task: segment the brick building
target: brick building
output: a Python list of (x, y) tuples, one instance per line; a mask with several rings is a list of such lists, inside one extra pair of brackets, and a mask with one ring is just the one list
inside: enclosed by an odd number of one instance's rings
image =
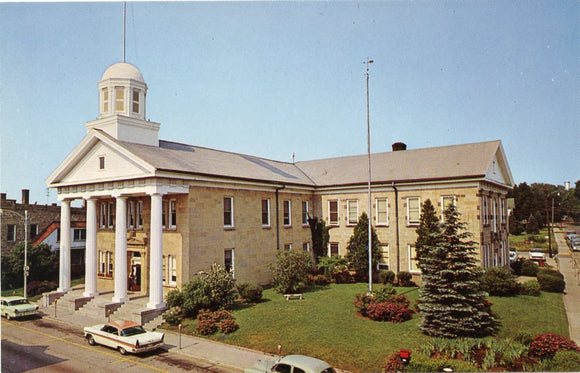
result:
[[(147, 85), (137, 67), (126, 63), (119, 63), (108, 67), (99, 83), (99, 118), (86, 124), (87, 135), (47, 179), (47, 185), (57, 189), (61, 207), (61, 227), (71, 227), (71, 201), (81, 199), (86, 202), (86, 261), (85, 298), (114, 289), (112, 301), (118, 303), (128, 301), (128, 290), (149, 295), (148, 308), (159, 309), (164, 307), (163, 296), (168, 290), (181, 286), (214, 262), (230, 267), (238, 280), (264, 284), (272, 280), (269, 266), (280, 249), (310, 250), (311, 236), (306, 217), (317, 216), (331, 225), (329, 255), (346, 255), (346, 245), (359, 216), (368, 210), (366, 155), (289, 163), (161, 140), (157, 137), (160, 124), (145, 119)], [(422, 149), (406, 150), (405, 144), (396, 144), (394, 151), (372, 154), (372, 221), (381, 242), (382, 257), (381, 268), (418, 273), (414, 258), (415, 230), (418, 224), (421, 203), (429, 197), (440, 213), (445, 204), (455, 203), (479, 245), (478, 258), (482, 266), (508, 265), (507, 192), (513, 185), (513, 179), (500, 141)], [(70, 289), (70, 274), (65, 267), (60, 270), (59, 290), (64, 293)], [(61, 264), (70, 262), (70, 241), (61, 241)]]
[[(9, 253), (16, 244), (24, 242), (25, 228), (25, 212), (28, 211), (28, 242), (31, 247), (43, 243), (49, 244), (53, 250), (60, 250), (60, 207), (55, 204), (47, 205), (31, 204), (29, 200), (29, 189), (23, 189), (21, 203), (18, 203), (16, 199), (8, 199), (5, 193), (1, 193), (0, 208), (1, 212), (0, 216), (1, 238), (0, 244), (2, 254)], [(72, 224), (70, 232), (73, 244), (72, 259), (71, 263), (74, 267), (74, 272), (80, 272), (84, 271), (85, 225), (86, 211), (84, 207), (72, 207), (71, 212), (71, 220)]]

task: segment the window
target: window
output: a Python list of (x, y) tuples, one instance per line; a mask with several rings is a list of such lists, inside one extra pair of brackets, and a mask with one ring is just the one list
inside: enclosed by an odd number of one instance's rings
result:
[(388, 206), (387, 199), (385, 198), (379, 198), (381, 199), (376, 199), (376, 214), (375, 212), (376, 220), (376, 224), (378, 225), (387, 226), (388, 224)]
[(105, 274), (106, 266), (106, 261), (105, 252), (101, 251), (99, 251), (99, 262), (98, 273), (99, 275), (103, 275)]
[(103, 113), (108, 113), (109, 111), (109, 92), (107, 88), (103, 88), (102, 90), (103, 98)]
[(132, 201), (128, 201), (127, 206), (127, 222), (128, 228), (133, 228), (135, 227), (134, 202)]
[(113, 253), (109, 251), (99, 251), (98, 276), (108, 277), (112, 277), (113, 271)]
[(7, 241), (12, 242), (16, 241), (16, 225), (13, 224), (9, 224), (7, 227)]
[(231, 273), (233, 278), (235, 278), (234, 273), (235, 269), (234, 262), (234, 249), (227, 249), (225, 250), (224, 251), (224, 266), (227, 271)]
[(330, 245), (330, 256), (338, 256), (339, 254), (339, 243), (335, 242), (331, 242)]
[(389, 245), (387, 244), (380, 244), (379, 247), (380, 255), (380, 259), (378, 265), (380, 270), (381, 269), (389, 269)]
[(104, 168), (105, 170), (105, 158), (104, 156), (100, 156), (99, 159), (99, 169), (103, 170)]
[(167, 225), (167, 209), (168, 205), (167, 201), (162, 201), (162, 228), (165, 229)]
[(444, 221), (444, 216), (443, 212), (451, 205), (455, 205), (455, 196), (442, 196), (441, 199), (441, 209), (442, 213), (441, 214), (441, 221)]
[(114, 220), (114, 216), (115, 206), (113, 202), (109, 202), (108, 205), (108, 216), (107, 220), (108, 226), (109, 228), (113, 228), (115, 223)]
[(261, 201), (261, 212), (262, 226), (270, 227), (270, 201), (269, 199), (265, 199)]
[(310, 242), (304, 242), (302, 246), (304, 251), (309, 252), (310, 252)]
[(77, 228), (73, 229), (73, 240), (78, 242), (79, 241), (86, 241), (86, 229), (84, 228)]
[(356, 225), (358, 221), (358, 201), (356, 200), (348, 200), (347, 202), (348, 218), (348, 224), (351, 225)]
[(223, 224), (224, 222), (224, 227), (233, 227), (234, 223), (233, 218), (233, 197), (224, 197), (223, 202), (223, 211), (224, 217)]
[(492, 219), (493, 231), (494, 233), (497, 232), (497, 209), (496, 200), (494, 197), (492, 200)]
[(99, 222), (100, 228), (105, 228), (107, 223), (107, 203), (104, 203), (104, 202), (100, 204), (100, 217)]
[(30, 224), (29, 229), (29, 238), (32, 239), (38, 234), (38, 224)]
[(307, 226), (309, 225), (308, 221), (309, 215), (309, 202), (307, 201), (302, 201), (302, 224), (303, 226)]
[(329, 224), (332, 225), (338, 225), (339, 223), (338, 202), (337, 200), (333, 200), (329, 201)]
[(409, 265), (409, 272), (415, 273), (420, 272), (420, 270), (417, 264), (416, 253), (416, 249), (414, 245), (408, 245)]
[(176, 205), (176, 200), (170, 200), (169, 203), (169, 217), (170, 219), (169, 224), (169, 228), (171, 229), (175, 229), (176, 227), (177, 222)]
[(482, 196), (482, 208), (483, 224), (486, 225), (488, 224), (488, 200), (487, 196)]
[(420, 198), (418, 197), (408, 197), (407, 200), (407, 224), (410, 225), (414, 225), (419, 223), (420, 219)]
[(505, 199), (501, 198), (500, 199), (500, 209), (501, 219), (501, 223), (504, 224), (506, 223), (506, 214), (505, 203)]
[(291, 226), (291, 201), (289, 200), (285, 200), (283, 203), (283, 224), (286, 226)]
[(108, 269), (107, 274), (108, 276), (112, 276), (113, 272), (113, 252), (107, 251), (106, 254), (107, 265)]
[(290, 243), (286, 244), (284, 244), (284, 250), (286, 251), (290, 251), (292, 248), (292, 244)]
[(124, 87), (115, 87), (115, 110), (118, 112), (122, 112), (125, 110), (124, 107)]
[(132, 109), (133, 113), (139, 113), (139, 90), (135, 89), (133, 90), (132, 101)]
[(56, 237), (57, 242), (60, 242), (61, 238), (61, 229), (59, 228), (57, 228), (56, 233), (57, 239)]
[(168, 260), (167, 258), (168, 264), (168, 271), (169, 285), (176, 285), (177, 272), (176, 263), (176, 256), (172, 255), (168, 255)]
[(138, 201), (136, 207), (137, 207), (136, 218), (136, 226), (138, 229), (142, 229), (143, 227), (143, 203), (142, 201)]

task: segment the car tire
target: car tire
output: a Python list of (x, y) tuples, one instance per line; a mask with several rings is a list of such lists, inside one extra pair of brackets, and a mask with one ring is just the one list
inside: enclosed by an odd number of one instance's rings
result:
[(87, 338), (88, 344), (92, 346), (96, 345), (96, 343), (92, 335), (88, 335)]
[(118, 347), (118, 350), (121, 355), (126, 355), (127, 353), (127, 351), (122, 347)]

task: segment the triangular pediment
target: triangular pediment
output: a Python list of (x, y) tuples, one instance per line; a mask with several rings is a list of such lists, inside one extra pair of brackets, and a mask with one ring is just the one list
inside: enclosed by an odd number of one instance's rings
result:
[(513, 187), (514, 183), (512, 174), (506, 159), (506, 156), (500, 143), (497, 149), (492, 158), (489, 164), (488, 169), (486, 175), (486, 179), (511, 187)]
[(155, 174), (155, 168), (126, 149), (108, 135), (98, 130), (91, 130), (87, 135), (67, 157), (46, 181), (49, 186), (71, 185), (106, 182), (151, 176)]

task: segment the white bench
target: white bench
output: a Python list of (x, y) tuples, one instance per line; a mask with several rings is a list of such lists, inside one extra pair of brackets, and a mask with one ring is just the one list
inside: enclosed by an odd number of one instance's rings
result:
[(285, 297), (287, 301), (291, 299), (296, 299), (303, 300), (303, 294), (284, 294), (284, 298)]

